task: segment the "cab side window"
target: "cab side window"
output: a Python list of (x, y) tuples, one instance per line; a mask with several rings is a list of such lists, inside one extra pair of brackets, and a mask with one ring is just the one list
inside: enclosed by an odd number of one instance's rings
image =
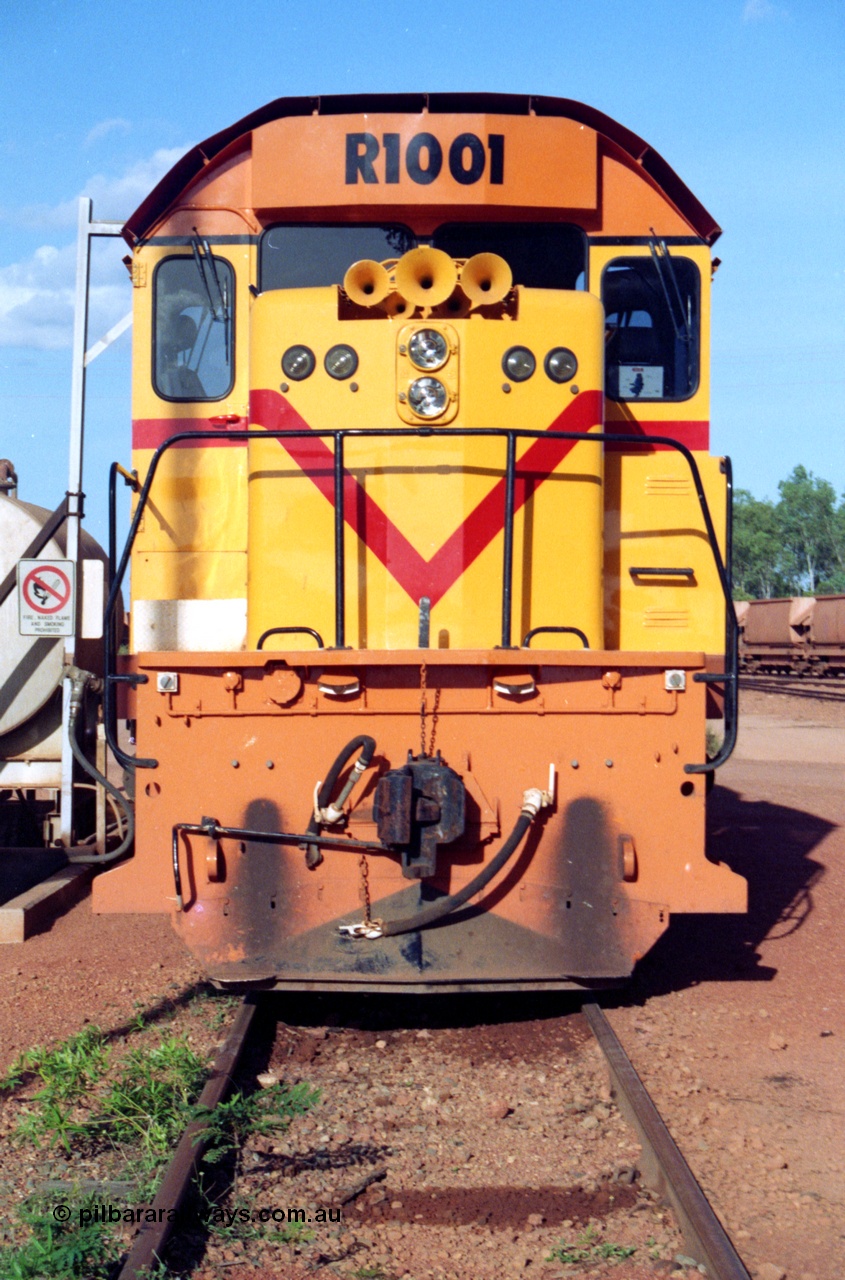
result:
[(603, 270), (602, 297), (606, 316), (605, 343), (606, 394), (617, 401), (687, 400), (696, 391), (699, 379), (700, 275), (694, 262), (668, 253), (654, 258), (638, 257), (615, 259)]
[(221, 399), (231, 391), (234, 377), (233, 303), (234, 299), (234, 271), (226, 260), (197, 251), (194, 256), (170, 257), (159, 263), (154, 276), (153, 381), (156, 393), (165, 400), (194, 402)]

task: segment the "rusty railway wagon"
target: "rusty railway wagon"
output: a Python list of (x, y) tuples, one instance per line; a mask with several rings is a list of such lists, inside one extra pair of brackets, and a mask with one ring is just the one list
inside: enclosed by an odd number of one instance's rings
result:
[(741, 671), (746, 674), (765, 674), (822, 677), (840, 677), (845, 675), (845, 595), (767, 599), (737, 602), (735, 606), (739, 628), (739, 655)]
[[(644, 141), (600, 113), (573, 101), (486, 94), (279, 99), (191, 150), (125, 224), (134, 289), (133, 468), (138, 477), (130, 532), (111, 590), (112, 609), (132, 567), (129, 656), (108, 655), (105, 717), (113, 748), (136, 775), (135, 855), (95, 879), (97, 912), (171, 911), (177, 931), (217, 984), (314, 989), (406, 991), (587, 987), (624, 979), (677, 913), (744, 911), (746, 882), (705, 855), (707, 779), (731, 750), (736, 723), (736, 636), (729, 581), (730, 463), (708, 453), (711, 248), (720, 228), (670, 168)], [(724, 714), (725, 743), (717, 759), (706, 759), (705, 720)], [(124, 755), (114, 738), (118, 713), (134, 722), (138, 758)]]

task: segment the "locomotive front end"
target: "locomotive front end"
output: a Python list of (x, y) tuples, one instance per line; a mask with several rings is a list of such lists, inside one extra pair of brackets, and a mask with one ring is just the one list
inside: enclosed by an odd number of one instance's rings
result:
[(707, 454), (708, 217), (675, 178), (669, 193), (637, 167), (626, 131), (578, 104), (452, 98), (416, 109), (377, 99), (309, 112), (283, 100), (216, 139), (217, 155), (161, 185), (127, 228), (135, 238), (136, 307), (135, 462), (141, 484), (132, 532), (132, 717), (137, 724), (137, 855), (95, 882), (97, 910), (172, 910), (176, 926), (216, 983), (314, 989), (451, 990), (586, 986), (622, 980), (666, 928), (672, 912), (744, 910), (744, 880), (705, 856), (705, 726), (716, 692), (731, 688), (725, 612), (728, 497), (725, 463)]

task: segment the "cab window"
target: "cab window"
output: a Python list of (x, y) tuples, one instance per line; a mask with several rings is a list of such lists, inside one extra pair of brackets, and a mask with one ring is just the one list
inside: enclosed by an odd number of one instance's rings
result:
[(385, 260), (396, 259), (419, 244), (430, 244), (461, 260), (480, 252), (495, 252), (505, 258), (512, 270), (515, 284), (548, 289), (582, 289), (586, 287), (587, 241), (582, 229), (567, 224), (515, 223), (452, 223), (441, 226), (431, 236), (419, 237), (402, 224), (280, 225), (269, 229), (262, 237), (260, 249), (260, 290), (334, 285), (341, 283), (349, 266), (362, 259)]
[(344, 225), (284, 225), (271, 228), (262, 237), (260, 245), (260, 289), (265, 290), (336, 285), (342, 282), (348, 267), (362, 259), (384, 260), (399, 257), (416, 244), (413, 233), (402, 225)]
[(683, 400), (690, 397), (697, 389), (699, 377), (700, 300), (700, 274), (693, 261), (666, 253), (659, 255), (615, 259), (604, 269), (601, 294), (605, 312), (605, 346), (606, 394), (617, 401), (637, 401)]
[(233, 315), (234, 273), (231, 264), (198, 248), (194, 255), (164, 259), (155, 270), (154, 284), (153, 379), (155, 391), (163, 399), (190, 402), (221, 399), (232, 390), (234, 369)]
[(508, 222), (479, 224), (465, 223), (446, 224), (437, 229), (432, 240), (433, 245), (446, 251), (453, 258), (469, 258), (478, 252), (493, 252), (503, 257), (510, 267), (515, 285), (535, 288), (572, 290), (586, 288), (587, 240), (581, 228), (566, 224)]

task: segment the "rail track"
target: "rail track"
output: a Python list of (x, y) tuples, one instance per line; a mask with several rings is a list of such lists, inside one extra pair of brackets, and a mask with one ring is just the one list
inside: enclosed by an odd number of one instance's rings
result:
[[(163, 1256), (173, 1225), (171, 1216), (177, 1214), (185, 1199), (198, 1164), (206, 1148), (204, 1134), (208, 1127), (207, 1120), (195, 1120), (188, 1125), (182, 1135), (151, 1207), (158, 1221), (144, 1224), (135, 1238), (117, 1280), (135, 1280), (138, 1275), (147, 1275)], [(198, 1102), (199, 1107), (213, 1109), (225, 1101), (257, 1012), (259, 1002), (252, 996), (247, 996), (242, 1003), (231, 1029), (214, 1063)]]
[[(643, 1183), (672, 1207), (688, 1256), (704, 1266), (709, 1280), (750, 1280), (749, 1273), (684, 1158), (606, 1016), (596, 1003), (585, 1003), (581, 1010), (605, 1059), (611, 1079), (611, 1095), (625, 1120), (635, 1131), (643, 1149), (636, 1166)], [(163, 1259), (173, 1225), (170, 1220), (184, 1201), (205, 1148), (206, 1121), (192, 1121), (183, 1134), (151, 1207), (160, 1220), (143, 1225), (133, 1242), (116, 1280), (134, 1280)], [(226, 1099), (259, 1010), (259, 997), (247, 996), (241, 1006), (227, 1038), (211, 1070), (198, 1104), (204, 1108), (215, 1108)], [(384, 1176), (384, 1171), (362, 1178), (352, 1194), (357, 1195), (377, 1178)]]

